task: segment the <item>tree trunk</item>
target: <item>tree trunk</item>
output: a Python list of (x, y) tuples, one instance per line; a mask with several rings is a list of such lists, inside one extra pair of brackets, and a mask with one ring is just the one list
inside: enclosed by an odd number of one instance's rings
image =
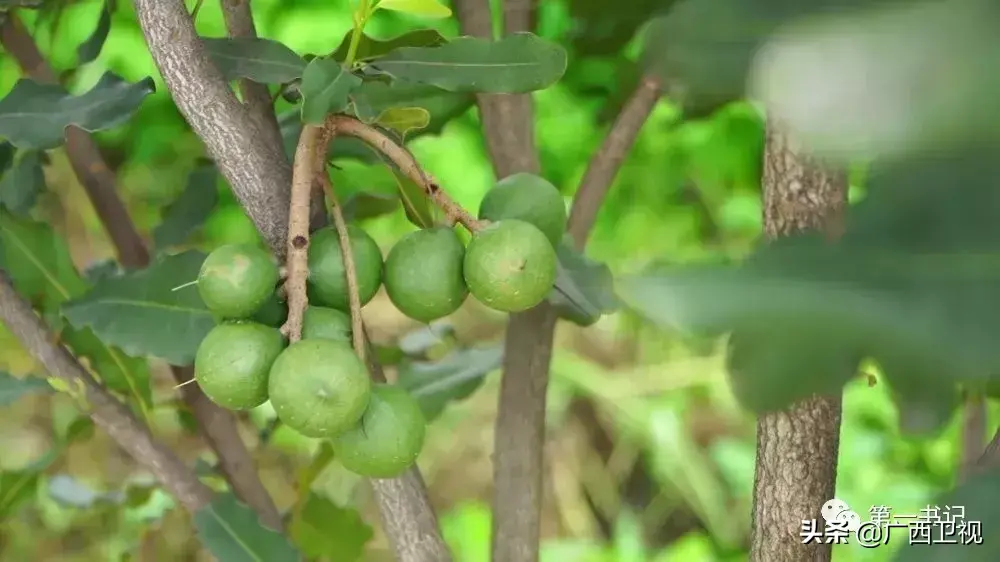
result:
[[(824, 523), (820, 515), (821, 505), (834, 497), (841, 416), (841, 400), (839, 396), (813, 397), (784, 410), (760, 416), (757, 423), (757, 450), (750, 562), (828, 562), (831, 558), (831, 544), (803, 544), (800, 534), (803, 519), (816, 519), (820, 529)], [(770, 239), (802, 230), (817, 229), (837, 237), (843, 229), (843, 215), (847, 200), (847, 181), (844, 172), (830, 173), (809, 158), (802, 156), (791, 141), (771, 119), (767, 126), (763, 179), (764, 230)]]

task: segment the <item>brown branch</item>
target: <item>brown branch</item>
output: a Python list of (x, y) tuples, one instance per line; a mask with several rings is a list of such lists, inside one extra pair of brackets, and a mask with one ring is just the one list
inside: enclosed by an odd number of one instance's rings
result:
[(287, 277), (284, 286), (288, 307), (288, 317), (281, 329), (292, 343), (300, 341), (304, 315), (308, 302), (307, 292), (310, 198), (313, 183), (318, 175), (325, 174), (325, 154), (327, 143), (327, 135), (322, 127), (305, 125), (300, 135), (294, 159), (291, 194), (288, 212), (288, 236), (286, 254)]
[(181, 460), (166, 446), (155, 439), (144, 425), (88, 373), (64, 346), (54, 342), (49, 329), (28, 303), (19, 296), (6, 272), (0, 269), (0, 319), (17, 338), (28, 352), (42, 365), (51, 376), (60, 379), (73, 391), (80, 390), (90, 416), (97, 426), (106, 432), (138, 462), (151, 471), (161, 484), (190, 512), (196, 512), (211, 502), (213, 494)]
[[(325, 195), (329, 204), (343, 259), (347, 287), (352, 330), (352, 343), (356, 353), (362, 361), (369, 365), (369, 371), (375, 379), (373, 366), (378, 364), (373, 358), (369, 361), (368, 350), (370, 346), (364, 326), (360, 297), (357, 280), (357, 271), (350, 240), (348, 227), (339, 202), (328, 175), (323, 172), (321, 179)], [(379, 369), (381, 375), (384, 383), (384, 373)], [(332, 130), (331, 135), (336, 133)]]
[(998, 429), (986, 447), (984, 451), (977, 461), (975, 471), (977, 473), (996, 468), (1000, 468), (1000, 429)]
[[(517, 172), (540, 173), (540, 164), (535, 144), (533, 99), (530, 94), (479, 94), (476, 99), (488, 149), (496, 176), (502, 178)], [(456, 9), (462, 34), (493, 39), (490, 0), (454, 0), (453, 4)], [(533, 1), (529, 0), (507, 0), (504, 7), (505, 15), (509, 18), (504, 27), (505, 34), (531, 31)]]
[(595, 222), (599, 209), (623, 162), (631, 149), (638, 134), (660, 97), (660, 87), (658, 81), (651, 77), (644, 77), (635, 91), (623, 107), (598, 151), (593, 157), (581, 182), (572, 204), (568, 222), (568, 230), (577, 248), (581, 250), (585, 247), (587, 238)]
[(985, 398), (981, 395), (971, 395), (966, 398), (962, 408), (962, 446), (958, 469), (958, 482), (962, 483), (976, 473), (979, 461), (984, 451), (984, 447), (987, 416), (987, 406)]
[(407, 149), (379, 130), (352, 117), (344, 115), (332, 115), (327, 120), (326, 127), (337, 131), (337, 133), (353, 136), (367, 143), (382, 153), (405, 175), (422, 189), (427, 197), (451, 219), (455, 220), (472, 232), (478, 231), (485, 223), (472, 216), (446, 193), (431, 176), (425, 173), (413, 155)]
[[(75, 173), (105, 228), (118, 254), (119, 260), (126, 268), (142, 268), (149, 264), (149, 252), (119, 196), (116, 176), (105, 162), (99, 148), (88, 133), (75, 127), (68, 127), (66, 153)], [(217, 457), (223, 474), (238, 497), (256, 511), (266, 525), (279, 529), (283, 526), (281, 516), (259, 478), (252, 459), (239, 434), (235, 417), (210, 401), (196, 385), (183, 385), (181, 389), (182, 397), (198, 422), (199, 430)], [(34, 41), (14, 14), (8, 14), (8, 19), (0, 29), (0, 42), (30, 77), (39, 82), (57, 84), (58, 80), (53, 70), (43, 58)], [(171, 366), (172, 375), (178, 384), (189, 381), (194, 377), (191, 367)]]
[[(257, 121), (258, 126), (263, 133), (268, 136), (267, 144), (280, 147), (282, 143), (280, 129), (274, 109), (271, 95), (266, 84), (258, 83), (248, 79), (241, 79), (239, 85), (243, 103), (246, 107), (251, 118)], [(257, 34), (251, 10), (251, 0), (220, 0), (223, 14), (228, 34), (232, 37), (255, 38)]]
[(212, 63), (205, 50), (182, 0), (135, 0), (135, 10), (150, 52), (179, 110), (206, 147), (244, 209), (278, 258), (283, 259), (286, 248), (287, 218), (291, 169), (280, 145), (274, 145), (271, 138), (249, 114), (247, 108), (238, 101), (220, 72)]

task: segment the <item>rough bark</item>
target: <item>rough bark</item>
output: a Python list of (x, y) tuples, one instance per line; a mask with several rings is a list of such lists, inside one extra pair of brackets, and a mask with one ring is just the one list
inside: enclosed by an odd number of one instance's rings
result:
[(6, 272), (0, 269), (0, 319), (23, 346), (46, 370), (49, 375), (64, 382), (85, 404), (87, 412), (96, 425), (112, 437), (118, 445), (149, 470), (172, 496), (188, 511), (195, 512), (211, 502), (213, 494), (181, 460), (165, 445), (154, 438), (146, 426), (94, 379), (64, 346), (55, 342), (48, 327), (27, 302), (18, 294)]
[[(76, 127), (66, 129), (66, 153), (76, 176), (83, 187), (117, 252), (120, 264), (129, 269), (146, 267), (150, 259), (149, 251), (119, 195), (116, 175), (108, 166), (97, 144), (87, 132)], [(249, 505), (267, 526), (277, 529), (282, 529), (282, 519), (268, 492), (261, 482), (251, 455), (239, 435), (235, 416), (210, 401), (197, 385), (185, 385), (181, 389), (182, 397), (198, 422), (199, 431), (218, 458), (220, 469), (236, 496)], [(9, 15), (0, 29), (0, 42), (13, 56), (26, 74), (38, 82), (58, 84), (58, 78), (37, 47), (34, 41), (14, 14)], [(193, 378), (193, 368), (172, 366), (171, 373), (178, 384), (185, 383)]]
[(205, 145), (220, 171), (230, 185), (236, 197), (268, 244), (281, 259), (284, 255), (291, 176), (291, 167), (280, 145), (275, 146), (269, 142), (272, 138), (236, 97), (204, 49), (182, 0), (136, 0), (135, 8), (147, 45), (175, 103), (186, 120)]
[[(800, 535), (803, 519), (816, 519), (822, 524), (821, 507), (835, 492), (841, 416), (841, 396), (813, 396), (783, 411), (760, 415), (757, 424), (757, 451), (750, 561), (755, 562), (830, 562), (831, 544), (803, 544)], [(764, 161), (763, 184), (764, 226), (767, 237), (773, 238), (804, 230), (822, 230), (832, 236), (840, 235), (843, 227), (843, 213), (847, 203), (847, 174), (827, 170), (803, 154), (772, 119), (767, 126)]]

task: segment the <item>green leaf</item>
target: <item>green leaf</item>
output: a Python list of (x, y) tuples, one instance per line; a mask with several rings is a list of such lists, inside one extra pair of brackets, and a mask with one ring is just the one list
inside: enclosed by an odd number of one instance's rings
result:
[(54, 451), (50, 451), (39, 459), (23, 469), (15, 471), (0, 472), (0, 521), (7, 519), (23, 503), (33, 498), (35, 494), (41, 474), (53, 463), (57, 456)]
[(40, 84), (28, 79), (20, 79), (7, 96), (0, 100), (0, 136), (20, 148), (50, 149), (61, 145), (64, 141), (64, 129), (72, 124), (91, 133), (113, 128), (125, 123), (138, 108), (146, 96), (155, 92), (155, 83), (150, 76), (132, 84), (110, 72), (106, 72), (92, 89), (79, 96), (71, 95), (59, 85)]
[(52, 390), (44, 378), (29, 376), (19, 378), (0, 370), (0, 407), (9, 406), (15, 402), (23, 396), (35, 393), (46, 393)]
[(353, 111), (359, 119), (369, 124), (378, 120), (386, 111), (396, 108), (422, 108), (430, 114), (430, 122), (419, 131), (414, 132), (414, 136), (431, 133), (438, 133), (449, 120), (466, 112), (475, 102), (474, 94), (450, 92), (434, 86), (402, 80), (394, 80), (390, 82), (370, 80), (363, 83), (351, 96)]
[(614, 281), (609, 268), (605, 264), (592, 261), (573, 247), (571, 239), (566, 237), (557, 248), (558, 261), (556, 282), (548, 300), (557, 310), (561, 317), (582, 326), (592, 325), (603, 315), (612, 313), (620, 308), (620, 302), (614, 291)]
[(311, 124), (321, 124), (327, 115), (340, 112), (347, 108), (351, 92), (362, 84), (362, 79), (348, 71), (344, 70), (340, 63), (333, 59), (321, 58), (315, 58), (307, 65), (303, 73), (300, 91), (303, 99), (301, 109), (303, 122)]
[(232, 81), (243, 77), (262, 84), (278, 84), (287, 83), (302, 77), (307, 64), (305, 60), (285, 45), (273, 40), (253, 37), (201, 38), (212, 59), (227, 81)]
[(180, 254), (160, 256), (148, 268), (98, 282), (92, 290), (82, 297), (67, 303), (62, 307), (63, 314), (72, 325), (79, 328), (90, 327), (105, 342), (120, 347), (133, 356), (149, 355), (161, 358), (174, 365), (186, 365), (191, 363), (200, 342), (216, 323), (202, 301), (194, 285), (173, 290), (194, 280), (206, 255), (196, 251), (189, 251)]
[(49, 225), (13, 215), (0, 208), (0, 265), (10, 275), (17, 290), (34, 305), (44, 311), (56, 311), (61, 303), (86, 291), (87, 285), (77, 272), (64, 241), (55, 234)]
[(300, 562), (301, 556), (282, 534), (262, 525), (255, 513), (239, 501), (230, 493), (221, 494), (210, 504), (194, 514), (194, 522), (199, 538), (208, 551), (218, 560), (230, 562)]
[(77, 49), (77, 54), (80, 65), (84, 65), (96, 59), (99, 55), (107, 38), (110, 31), (112, 11), (114, 9), (113, 0), (106, 0), (103, 5), (97, 25), (87, 40), (82, 43)]
[(165, 209), (162, 222), (153, 230), (153, 237), (156, 248), (161, 250), (168, 247), (185, 243), (194, 231), (200, 228), (212, 213), (218, 201), (217, 180), (219, 176), (217, 169), (212, 164), (205, 164), (198, 167), (189, 174), (187, 185), (179, 197)]
[(380, 0), (376, 6), (377, 9), (385, 9), (420, 16), (432, 18), (446, 18), (451, 17), (452, 13), (450, 9), (434, 0)]
[(45, 188), (45, 180), (43, 171), (44, 153), (37, 150), (23, 150), (14, 164), (3, 176), (0, 180), (0, 204), (13, 213), (21, 215), (26, 214), (33, 208), (38, 196)]
[(292, 520), (289, 530), (292, 538), (305, 556), (312, 558), (324, 558), (346, 562), (351, 562), (361, 559), (366, 545), (374, 536), (374, 532), (354, 509), (341, 507), (324, 497), (311, 492), (300, 510)]
[(529, 33), (516, 33), (495, 41), (471, 37), (461, 37), (441, 46), (428, 48), (406, 47), (398, 49), (371, 63), (376, 68), (397, 78), (436, 86), (449, 91), (489, 93), (524, 93), (544, 89), (554, 84), (566, 71), (567, 53), (561, 46)]
[(112, 390), (135, 399), (142, 412), (146, 412), (153, 407), (150, 370), (146, 359), (131, 357), (96, 335), (92, 330), (73, 327), (65, 327), (61, 335), (62, 341), (67, 344), (78, 358), (84, 359), (83, 363), (91, 368), (100, 379)]
[(458, 350), (441, 360), (433, 362), (417, 361), (406, 361), (399, 368), (398, 384), (418, 400), (428, 420), (434, 419), (441, 413), (448, 402), (465, 399), (480, 387), (486, 375), (500, 368), (503, 354), (503, 346), (496, 346)]
[[(906, 540), (891, 559), (895, 562), (935, 562), (944, 559), (954, 562), (993, 562), (1000, 553), (1000, 546), (989, 539), (1000, 530), (1000, 470), (994, 469), (971, 477), (968, 481), (938, 498), (921, 513), (908, 513), (930, 523), (923, 528), (930, 530), (930, 540), (920, 545), (920, 541)], [(911, 532), (918, 529), (915, 525), (909, 528)]]
[[(396, 49), (404, 47), (432, 47), (440, 45), (448, 41), (435, 29), (420, 29), (412, 31), (384, 40), (374, 39), (366, 34), (362, 34), (355, 53), (355, 62), (367, 62), (378, 58)], [(343, 63), (348, 52), (353, 31), (347, 31), (340, 44), (331, 57)]]
[(631, 0), (617, 4), (611, 10), (605, 0), (575, 0), (567, 5), (573, 24), (569, 37), (573, 52), (579, 57), (617, 56), (635, 37), (637, 31), (657, 12), (666, 12), (675, 4), (675, 0)]
[(407, 217), (414, 225), (420, 228), (431, 228), (435, 223), (434, 207), (429, 201), (421, 188), (414, 182), (394, 167), (390, 167), (390, 171), (396, 182), (399, 194), (399, 199), (402, 203)]
[(381, 127), (395, 131), (403, 140), (410, 131), (422, 129), (430, 124), (430, 115), (427, 110), (419, 107), (412, 107), (408, 108), (399, 108), (387, 109), (376, 119), (375, 123)]
[(357, 191), (345, 198), (342, 204), (345, 218), (352, 221), (361, 221), (386, 215), (395, 212), (400, 206), (400, 198), (379, 192)]

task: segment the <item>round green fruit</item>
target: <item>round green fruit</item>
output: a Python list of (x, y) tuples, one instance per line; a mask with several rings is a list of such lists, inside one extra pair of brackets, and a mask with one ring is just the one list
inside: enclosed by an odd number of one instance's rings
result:
[(536, 227), (529, 223), (514, 219), (505, 219), (490, 224), (474, 235), (467, 248), (463, 266), (464, 277), (472, 295), (486, 306), (505, 312), (518, 312), (532, 308), (544, 300), (551, 290), (556, 278), (556, 253), (546, 236)]
[(479, 218), (494, 221), (506, 219), (516, 219), (531, 223), (543, 232), (553, 246), (558, 246), (564, 235), (567, 223), (567, 215), (565, 203), (558, 189), (544, 178), (529, 173), (517, 173), (501, 179), (484, 197), (480, 204)]
[(302, 328), (302, 339), (308, 339), (323, 338), (350, 343), (352, 329), (350, 315), (337, 309), (314, 306), (308, 306), (304, 313)]
[(268, 400), (268, 378), (270, 369), (284, 347), (285, 341), (278, 329), (253, 322), (220, 323), (208, 333), (199, 346), (195, 356), (194, 367), (195, 378), (205, 395), (216, 404), (231, 410), (245, 410), (255, 408)]
[(197, 285), (200, 296), (210, 311), (224, 319), (243, 319), (251, 317), (273, 294), (279, 278), (279, 269), (269, 253), (251, 245), (232, 244), (219, 247), (208, 255), (201, 266), (197, 281)]
[(279, 328), (287, 321), (288, 309), (287, 304), (279, 299), (277, 294), (272, 294), (256, 312), (252, 315), (251, 320), (269, 326)]
[[(335, 229), (328, 227), (317, 231), (312, 236), (308, 252), (310, 299), (326, 306), (345, 311), (349, 309), (349, 298), (344, 264), (338, 235)], [(348, 225), (348, 234), (354, 259), (359, 296), (362, 306), (368, 303), (375, 295), (380, 287), (383, 268), (382, 254), (377, 244), (366, 231), (355, 225)]]
[(291, 428), (308, 437), (323, 438), (330, 437), (348, 429), (357, 423), (369, 402), (371, 384), (366, 368), (350, 347), (341, 342), (323, 338), (301, 340), (288, 346), (272, 364), (268, 384), (269, 398), (279, 419)]
[(384, 281), (387, 294), (398, 310), (410, 318), (426, 323), (446, 316), (456, 311), (468, 297), (468, 289), (462, 273), (465, 248), (453, 228), (439, 227), (411, 233), (402, 238), (391, 250), (385, 263)]
[(370, 402), (359, 423), (354, 427), (335, 437), (331, 441), (335, 457), (349, 470), (362, 476), (373, 478), (392, 478), (398, 476), (414, 464), (423, 446), (426, 428), (426, 421), (419, 404), (405, 389), (392, 385), (380, 384), (373, 387)]

